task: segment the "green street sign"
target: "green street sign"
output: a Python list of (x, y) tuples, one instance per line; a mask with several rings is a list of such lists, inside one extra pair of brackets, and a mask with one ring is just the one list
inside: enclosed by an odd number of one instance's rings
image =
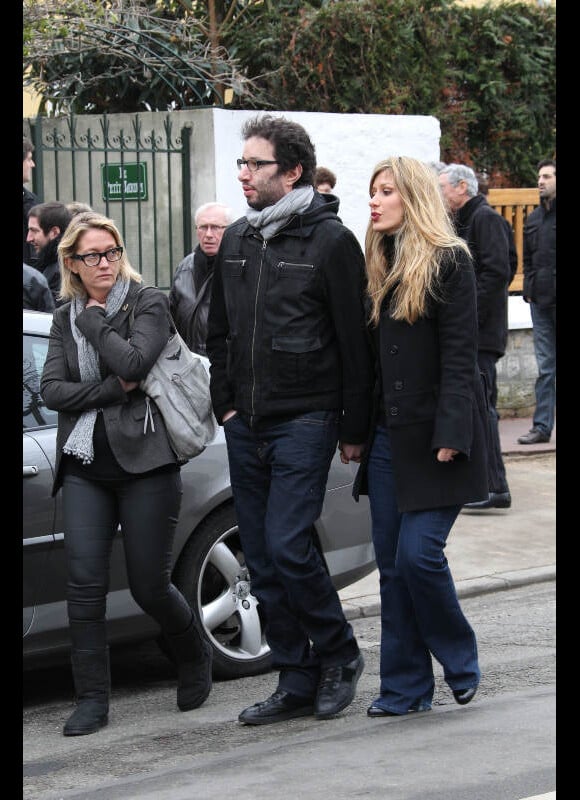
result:
[(135, 200), (148, 200), (147, 163), (134, 163), (112, 164), (101, 164), (102, 188), (102, 199), (110, 201)]

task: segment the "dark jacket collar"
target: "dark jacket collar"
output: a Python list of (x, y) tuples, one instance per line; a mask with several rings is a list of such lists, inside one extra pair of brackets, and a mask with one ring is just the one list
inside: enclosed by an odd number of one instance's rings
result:
[(463, 225), (481, 206), (488, 205), (488, 201), (484, 195), (478, 194), (471, 198), (459, 209), (455, 213), (455, 217), (459, 225)]

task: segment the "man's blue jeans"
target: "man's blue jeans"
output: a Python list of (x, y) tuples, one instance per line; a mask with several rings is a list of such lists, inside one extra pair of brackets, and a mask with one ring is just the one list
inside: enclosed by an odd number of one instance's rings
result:
[(304, 414), (256, 433), (237, 414), (224, 424), (234, 502), (244, 554), (251, 578), (252, 587), (265, 621), (265, 634), (272, 653), (273, 667), (280, 671), (278, 688), (309, 698), (314, 697), (320, 677), (320, 667), (344, 665), (357, 656), (359, 651), (351, 626), (345, 618), (340, 600), (314, 541), (314, 523), (321, 514), (331, 460), (336, 451), (338, 436), (338, 415), (336, 411), (322, 411)]
[(538, 370), (538, 376), (535, 383), (535, 399), (536, 403), (533, 418), (533, 427), (550, 437), (554, 424), (556, 397), (556, 306), (541, 307), (531, 301), (530, 309), (533, 328), (532, 332), (535, 353)]
[(434, 690), (434, 676), (431, 654), (443, 666), (445, 680), (453, 691), (477, 686), (480, 679), (476, 639), (474, 632), (461, 610), (452, 577), (444, 551), (448, 535), (460, 510), (460, 505), (410, 512), (398, 513), (389, 436), (385, 427), (378, 427), (369, 457), (368, 482), (374, 548), (380, 578), (381, 612), (380, 696), (373, 702), (386, 710), (399, 714), (430, 708)]

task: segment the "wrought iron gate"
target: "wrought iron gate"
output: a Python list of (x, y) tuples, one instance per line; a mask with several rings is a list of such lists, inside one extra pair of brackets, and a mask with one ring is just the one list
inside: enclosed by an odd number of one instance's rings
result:
[(33, 189), (41, 201), (56, 200), (63, 202), (80, 201), (87, 203), (95, 210), (112, 218), (122, 232), (130, 262), (143, 276), (147, 283), (168, 289), (177, 264), (192, 248), (191, 124), (185, 124), (175, 134), (174, 115), (147, 112), (133, 115), (74, 116), (50, 119), (42, 117), (25, 121), (24, 133), (29, 135), (34, 144)]

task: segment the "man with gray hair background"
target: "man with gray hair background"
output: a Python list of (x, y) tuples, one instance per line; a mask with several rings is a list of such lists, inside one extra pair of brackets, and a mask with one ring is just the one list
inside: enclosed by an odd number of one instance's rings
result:
[(478, 193), (478, 181), (474, 170), (465, 165), (452, 163), (439, 170), (439, 182), (446, 204), (453, 215), (457, 232), (468, 244), (473, 257), (477, 288), (478, 336), (478, 364), (484, 379), (489, 410), (488, 439), (488, 474), (489, 496), (487, 500), (466, 504), (468, 509), (507, 508), (511, 507), (511, 497), (501, 451), (498, 422), (497, 403), (497, 379), (496, 362), (504, 355), (507, 344), (508, 322), (508, 288), (511, 278), (509, 241), (503, 217), (489, 205), (485, 196)]
[(197, 207), (194, 218), (199, 243), (195, 249), (181, 261), (175, 273), (169, 295), (170, 310), (179, 333), (192, 351), (205, 355), (206, 349), (207, 326), (213, 276), (213, 263), (221, 242), (224, 230), (234, 219), (233, 211), (227, 206), (216, 202), (209, 202)]

